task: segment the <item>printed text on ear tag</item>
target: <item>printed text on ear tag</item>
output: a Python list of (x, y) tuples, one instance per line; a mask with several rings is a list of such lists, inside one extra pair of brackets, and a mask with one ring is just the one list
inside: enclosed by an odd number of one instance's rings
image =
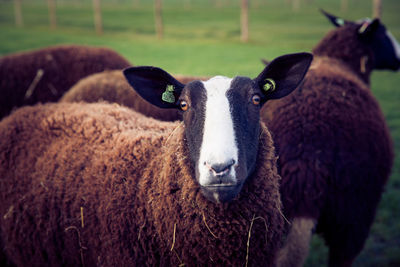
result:
[(268, 91), (274, 91), (276, 88), (276, 84), (274, 80), (269, 78), (268, 77), (265, 81), (265, 83), (263, 87), (263, 90), (267, 92)]
[(163, 92), (162, 96), (162, 100), (165, 102), (170, 103), (174, 103), (175, 101), (175, 97), (173, 93), (174, 89), (174, 86), (172, 85), (167, 85), (165, 92)]

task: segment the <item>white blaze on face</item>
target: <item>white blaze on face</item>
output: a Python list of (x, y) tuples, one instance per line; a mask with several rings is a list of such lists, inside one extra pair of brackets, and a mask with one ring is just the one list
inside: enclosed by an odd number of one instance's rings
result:
[[(209, 178), (210, 170), (204, 163), (206, 162), (211, 165), (216, 164), (222, 164), (227, 162), (232, 159), (238, 162), (238, 150), (235, 138), (232, 116), (230, 110), (229, 102), (226, 93), (230, 87), (232, 79), (220, 76), (216, 76), (207, 81), (203, 82), (207, 97), (205, 105), (205, 111), (204, 132), (202, 142), (200, 149), (200, 155), (198, 165), (200, 175), (199, 180), (200, 185), (206, 185), (210, 183)], [(228, 174), (233, 178), (232, 182), (236, 183), (235, 171), (233, 166)]]
[(391, 41), (395, 51), (397, 59), (400, 60), (400, 45), (395, 38), (390, 32), (390, 30), (389, 32), (387, 29), (386, 34)]

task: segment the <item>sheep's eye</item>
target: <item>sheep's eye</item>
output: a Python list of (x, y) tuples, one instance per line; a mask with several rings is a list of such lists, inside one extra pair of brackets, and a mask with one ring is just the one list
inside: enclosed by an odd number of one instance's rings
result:
[(186, 101), (182, 100), (181, 102), (180, 100), (180, 106), (181, 110), (186, 111), (188, 109), (188, 105)]
[(252, 96), (252, 103), (255, 105), (259, 105), (261, 101), (261, 99), (259, 95), (256, 95)]

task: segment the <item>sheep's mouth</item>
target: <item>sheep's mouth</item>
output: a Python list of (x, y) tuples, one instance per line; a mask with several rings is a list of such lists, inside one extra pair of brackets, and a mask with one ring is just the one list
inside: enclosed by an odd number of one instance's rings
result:
[(204, 186), (204, 187), (212, 189), (218, 189), (227, 190), (232, 189), (238, 186), (237, 184), (218, 184), (214, 185), (210, 185)]
[(239, 193), (241, 189), (242, 185), (240, 184), (216, 184), (218, 185), (213, 185), (201, 186), (201, 190), (203, 195), (209, 200), (215, 203), (222, 203), (229, 202), (235, 199), (236, 197)]

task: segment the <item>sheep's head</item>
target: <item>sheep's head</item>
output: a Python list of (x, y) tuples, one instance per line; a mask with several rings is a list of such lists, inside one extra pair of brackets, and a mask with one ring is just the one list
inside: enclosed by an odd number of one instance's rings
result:
[(311, 54), (304, 53), (281, 56), (271, 62), (261, 73), (257, 78), (238, 77), (232, 78), (217, 76), (205, 81), (194, 81), (184, 85), (179, 82), (166, 72), (158, 68), (152, 67), (134, 67), (124, 70), (125, 76), (134, 89), (146, 100), (160, 108), (171, 108), (180, 109), (183, 113), (187, 150), (194, 169), (194, 174), (204, 196), (214, 202), (227, 202), (233, 200), (239, 193), (245, 181), (254, 170), (258, 149), (260, 130), (260, 108), (267, 100), (280, 98), (292, 92), (302, 80), (312, 60)]
[(400, 70), (400, 45), (391, 33), (386, 29), (385, 25), (381, 23), (379, 19), (364, 19), (354, 22), (342, 19), (326, 12), (322, 10), (321, 11), (337, 28), (346, 27), (354, 28), (354, 32), (357, 36), (359, 41), (367, 45), (371, 49), (374, 56), (374, 61), (373, 68), (378, 69)]

